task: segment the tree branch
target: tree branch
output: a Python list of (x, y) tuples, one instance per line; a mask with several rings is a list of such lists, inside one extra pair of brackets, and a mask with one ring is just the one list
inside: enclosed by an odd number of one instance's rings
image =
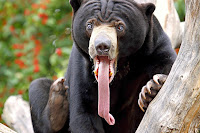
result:
[(0, 123), (0, 133), (17, 133), (4, 125)]
[(200, 47), (200, 11), (199, 13), (200, 7), (200, 0), (186, 0), (186, 16), (185, 29), (184, 33), (183, 42), (180, 49), (179, 54), (174, 64), (166, 82), (156, 97), (152, 102), (148, 108), (142, 121), (136, 132), (137, 133), (144, 133), (142, 132), (151, 133), (160, 133), (158, 132), (167, 133), (172, 133), (176, 132), (185, 133), (196, 131), (194, 126), (199, 124), (194, 124), (195, 120), (199, 114), (200, 104), (200, 53), (199, 55)]

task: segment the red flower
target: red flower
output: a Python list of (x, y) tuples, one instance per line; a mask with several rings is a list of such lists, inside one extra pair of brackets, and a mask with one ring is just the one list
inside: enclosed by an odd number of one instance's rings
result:
[(17, 55), (15, 56), (20, 57), (24, 55), (22, 52), (21, 52), (15, 54)]
[(22, 36), (23, 35), (25, 34), (25, 30), (23, 28), (21, 31)]
[(50, 3), (50, 0), (46, 0), (43, 2)]
[(3, 108), (4, 105), (1, 101), (0, 104), (0, 108)]
[(40, 53), (41, 47), (41, 45), (39, 45), (35, 47), (34, 50), (34, 56), (36, 56)]
[(24, 62), (22, 60), (18, 59), (16, 59), (15, 62), (15, 64), (24, 64)]
[(31, 40), (35, 40), (36, 38), (33, 34), (31, 37)]
[(43, 20), (42, 18), (42, 24), (45, 25), (46, 24), (48, 19), (44, 18)]
[(71, 18), (73, 16), (73, 12), (71, 12), (70, 14)]
[(34, 68), (34, 72), (36, 73), (40, 71), (40, 69), (39, 65), (35, 65)]
[(35, 3), (34, 3), (31, 5), (33, 9), (38, 9), (39, 7), (39, 5)]
[(39, 13), (38, 16), (42, 19), (42, 23), (43, 25), (46, 24), (46, 23), (48, 19), (48, 15), (44, 13)]
[(14, 32), (15, 28), (13, 25), (11, 26), (10, 27), (10, 31), (13, 32)]
[(42, 33), (40, 31), (38, 34), (37, 32), (37, 36), (41, 37), (42, 35)]
[(40, 64), (39, 63), (38, 59), (36, 58), (34, 58), (33, 64), (36, 65)]
[(32, 76), (29, 76), (28, 78), (28, 82), (29, 80), (30, 82), (33, 80)]
[(36, 45), (40, 45), (42, 43), (38, 40), (36, 40), (34, 41)]
[(27, 9), (24, 10), (24, 15), (26, 16), (30, 15), (30, 11)]
[(34, 56), (37, 56), (39, 53), (41, 49), (41, 44), (40, 40), (36, 40), (34, 36), (31, 38), (35, 39), (34, 42), (36, 46), (34, 49)]
[(18, 90), (18, 94), (22, 95), (24, 92), (23, 90)]
[(47, 8), (46, 5), (42, 4), (40, 4), (40, 8), (44, 9), (45, 10)]
[(57, 48), (56, 50), (56, 54), (59, 56), (63, 55), (62, 54), (62, 49), (61, 48)]
[(48, 15), (44, 13), (40, 13), (37, 15), (41, 18), (47, 18), (48, 20)]
[(18, 49), (19, 47), (18, 46), (20, 45), (16, 44), (13, 44), (12, 47), (14, 49)]
[(175, 51), (178, 55), (179, 52), (179, 48), (176, 48)]
[(13, 44), (12, 47), (14, 49), (24, 49), (24, 45), (18, 44)]
[(3, 25), (4, 27), (7, 23), (7, 21), (5, 20), (3, 20)]
[(11, 88), (9, 92), (11, 93), (9, 94), (13, 94), (15, 92), (15, 88)]
[(17, 4), (13, 4), (13, 8), (17, 9), (16, 8), (18, 7)]
[(22, 69), (26, 67), (23, 61), (19, 59), (17, 59), (13, 62), (15, 62), (15, 64), (20, 65), (18, 66)]
[(54, 80), (55, 80), (59, 78), (55, 75), (51, 78)]

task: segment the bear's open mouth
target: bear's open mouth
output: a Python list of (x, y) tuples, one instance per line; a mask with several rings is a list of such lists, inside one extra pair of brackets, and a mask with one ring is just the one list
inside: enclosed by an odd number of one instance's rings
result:
[(108, 56), (96, 56), (94, 59), (94, 66), (95, 64), (94, 74), (97, 81), (98, 83), (99, 68), (99, 64), (104, 61), (105, 63), (106, 61), (108, 66), (109, 64), (109, 83), (113, 80), (115, 73), (115, 66), (114, 68), (115, 64), (115, 59), (110, 60)]

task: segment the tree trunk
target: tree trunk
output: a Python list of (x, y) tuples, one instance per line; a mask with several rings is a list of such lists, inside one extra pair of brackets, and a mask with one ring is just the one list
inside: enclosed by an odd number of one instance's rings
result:
[(18, 133), (14, 131), (4, 125), (0, 123), (0, 133)]
[(3, 119), (6, 123), (9, 126), (13, 129), (20, 133), (34, 133), (33, 130), (31, 118), (30, 113), (30, 109), (29, 104), (28, 102), (23, 100), (21, 95), (17, 95), (19, 96), (10, 96), (6, 101), (4, 105), (4, 107), (2, 117)]
[(154, 13), (154, 14), (158, 19), (162, 27), (169, 37), (171, 41), (172, 45), (172, 46), (174, 49), (180, 47), (181, 41), (182, 43), (182, 38), (183, 30), (180, 24), (180, 20), (174, 5), (174, 1), (172, 0), (135, 0), (136, 2), (141, 3), (154, 3), (156, 5), (156, 9)]
[(166, 82), (156, 97), (152, 102), (148, 108), (143, 119), (140, 124), (136, 132), (137, 133), (183, 133), (198, 132), (199, 123), (200, 107), (200, 52), (199, 54), (200, 48), (200, 0), (186, 0), (186, 14), (185, 29), (184, 33), (183, 42), (180, 49), (179, 54), (174, 64)]

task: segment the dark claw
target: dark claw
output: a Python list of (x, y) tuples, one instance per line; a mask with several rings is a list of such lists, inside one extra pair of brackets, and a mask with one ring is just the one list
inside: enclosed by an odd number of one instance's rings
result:
[(138, 104), (140, 108), (144, 113), (146, 111), (143, 109), (144, 105), (143, 101), (141, 97), (141, 92), (139, 95)]
[(143, 86), (142, 89), (141, 94), (142, 92), (142, 96), (144, 97), (145, 100), (146, 98), (145, 94), (149, 91), (149, 89), (148, 91), (146, 86)]
[(167, 79), (167, 75), (161, 74), (157, 74), (152, 77), (154, 78), (147, 82), (147, 83), (144, 87), (143, 85), (141, 92), (139, 94), (138, 104), (140, 108), (143, 112), (145, 111), (144, 108), (147, 108), (149, 104), (157, 94), (158, 92), (159, 91), (166, 80)]
[(158, 75), (154, 75), (153, 77), (153, 81), (157, 84), (159, 85), (159, 79)]
[(155, 82), (158, 84), (163, 85), (167, 78), (167, 75), (161, 74), (157, 74), (153, 76), (154, 83)]
[(151, 94), (152, 82), (150, 81), (148, 81), (146, 86), (149, 93), (150, 94)]
[(57, 92), (61, 90), (64, 83), (65, 79), (64, 77), (60, 77), (62, 78), (58, 78), (52, 85), (51, 87), (54, 91), (58, 91)]
[(64, 89), (66, 90), (70, 87), (67, 86), (65, 86)]
[(62, 77), (60, 82), (63, 84), (66, 79)]

